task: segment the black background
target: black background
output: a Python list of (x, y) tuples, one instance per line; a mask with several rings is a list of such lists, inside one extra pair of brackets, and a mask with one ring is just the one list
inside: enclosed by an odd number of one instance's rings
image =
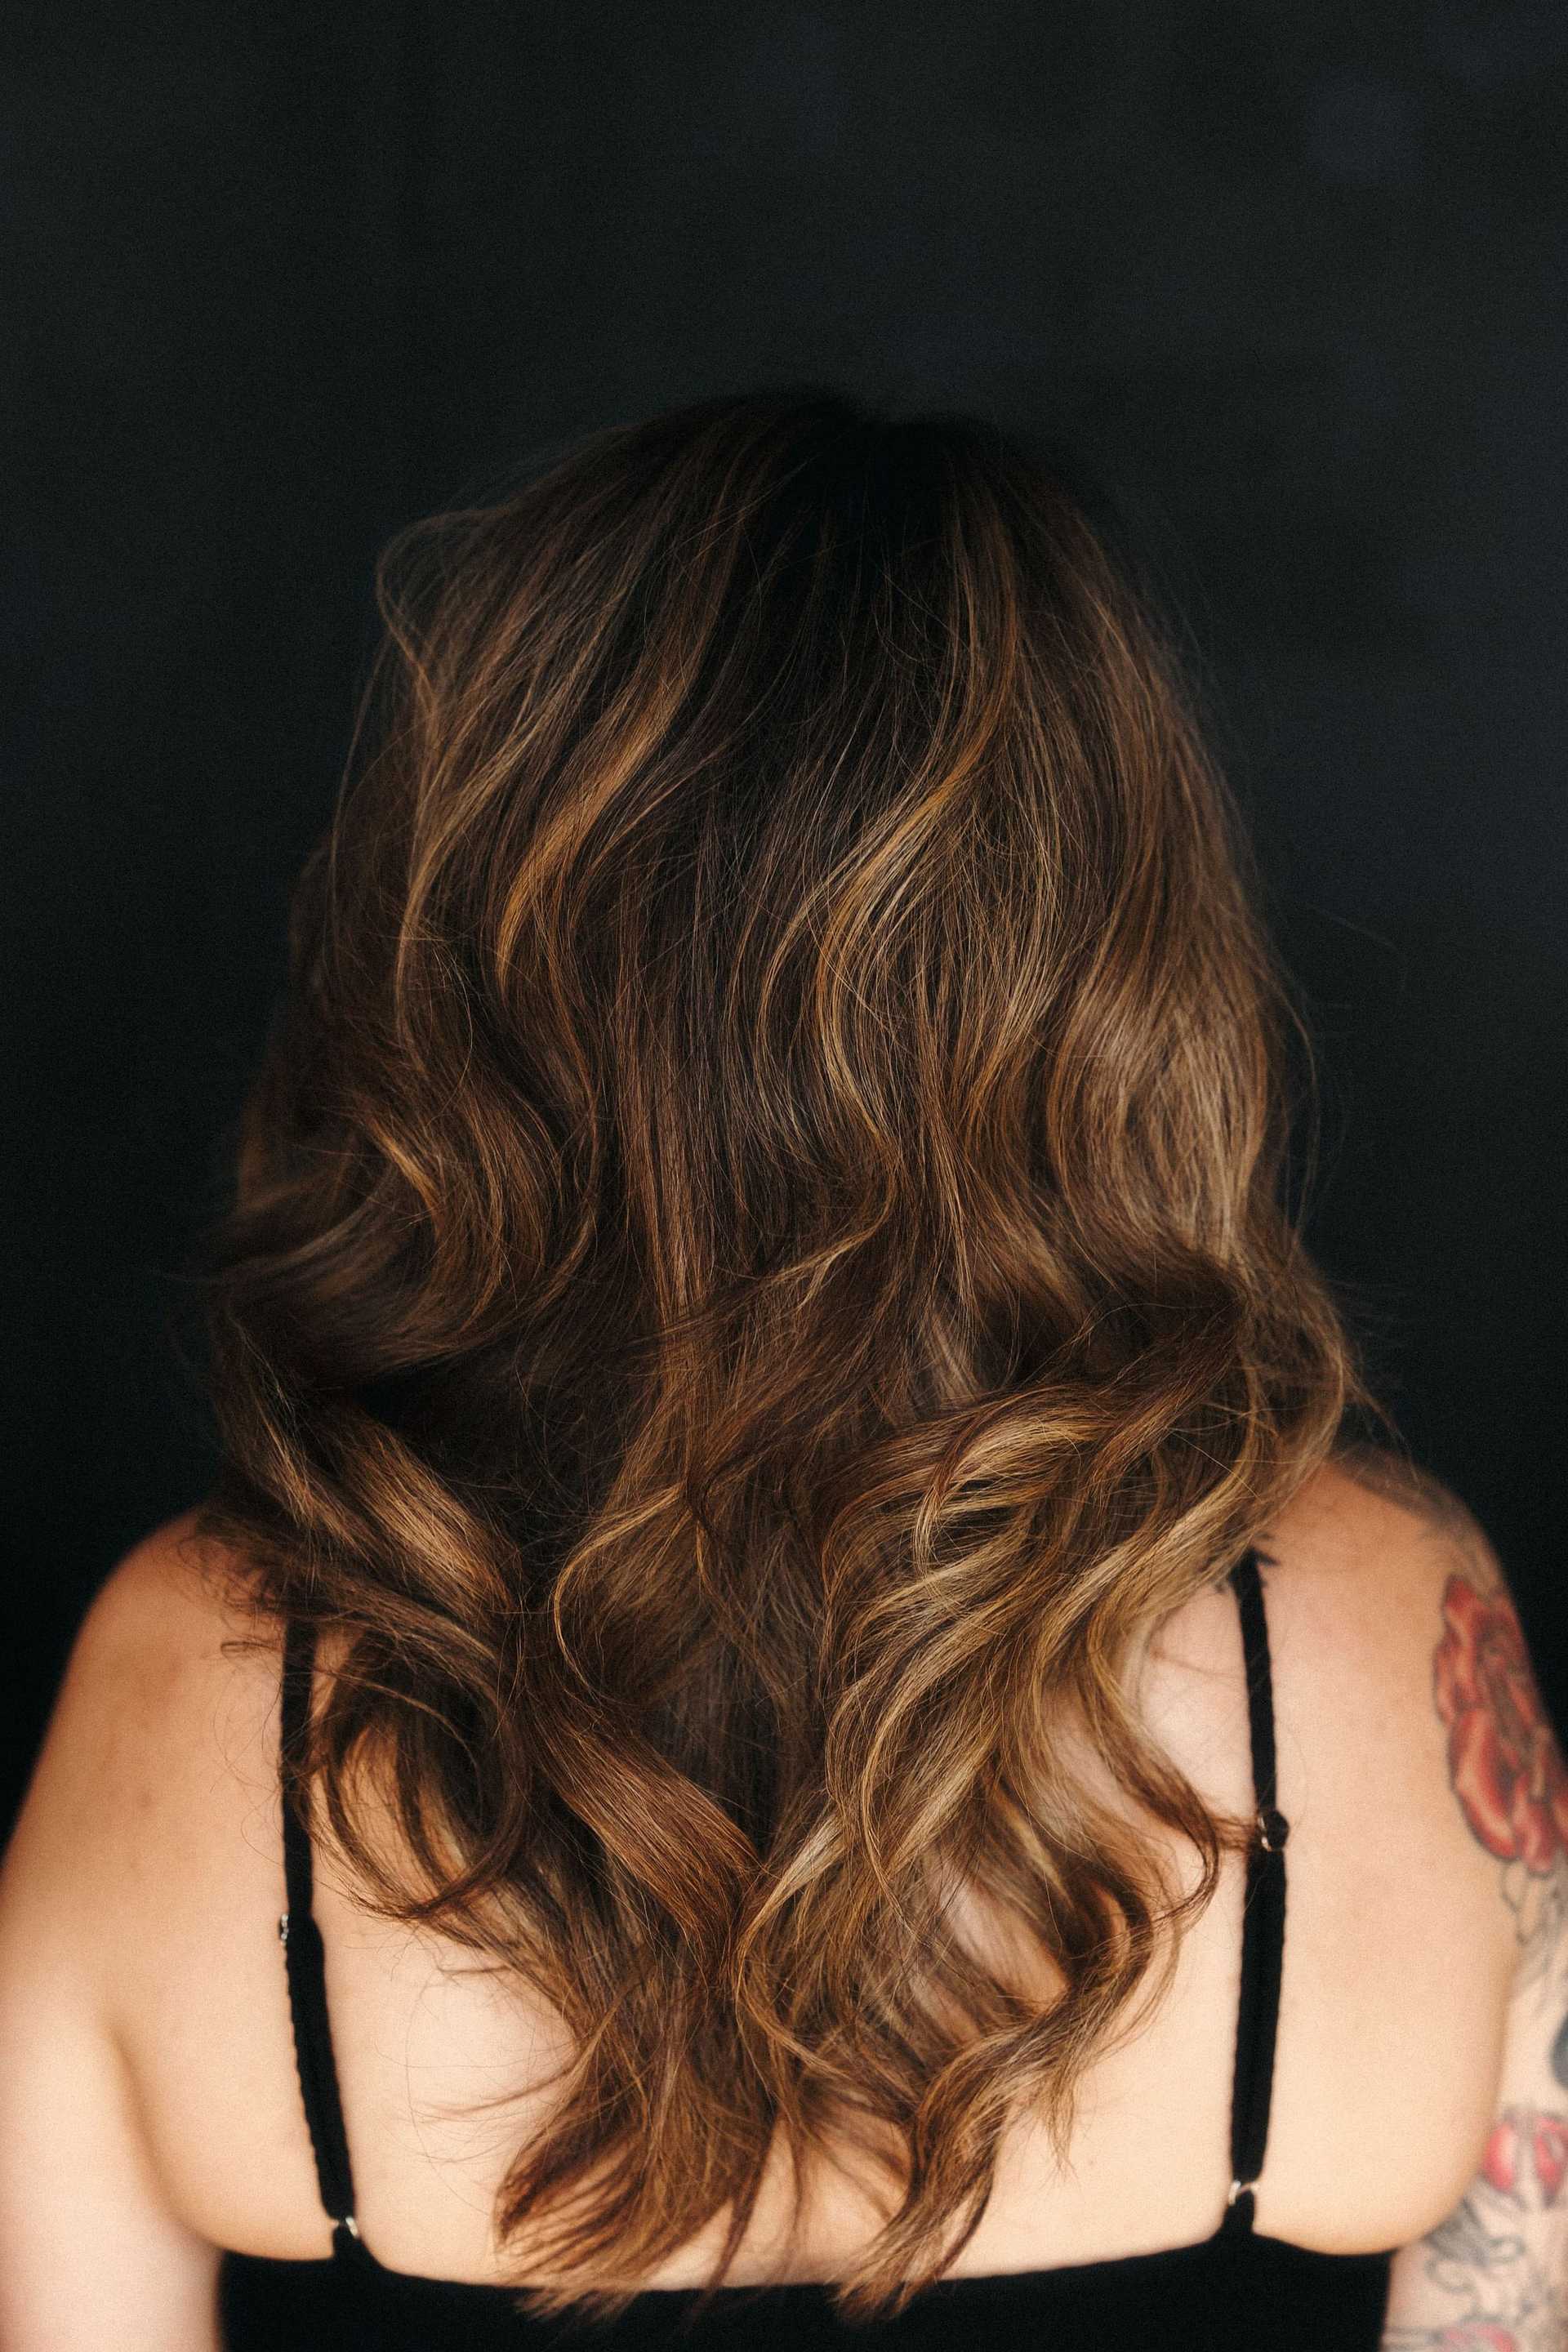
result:
[(1068, 436), (1112, 486), (1185, 620), (1231, 771), (1258, 827), (1281, 941), (1310, 999), (1323, 1058), (1328, 1131), (1310, 1236), (1371, 1336), (1374, 1369), (1417, 1454), (1482, 1516), (1517, 1586), (1553, 1709), (1568, 1713), (1568, 1616), (1561, 1593), (1564, 1112), (1564, 189), (1561, 156), (1568, 17), (1559, 2), (1093, 0), (877, 0), (837, 5), (185, 5), (96, 12), (61, 3), (10, 20), (6, 292), (0, 378), (9, 464), (8, 1131), (9, 1724), (25, 1764), (82, 1604), (125, 1547), (201, 1493), (210, 1463), (205, 1417), (166, 1335), (190, 1233), (223, 1194), (229, 1126), (279, 974), (288, 885), (331, 803), (368, 640), (371, 559), (402, 520), (471, 492), (542, 443), (755, 381), (824, 377), (903, 404), (962, 404)]

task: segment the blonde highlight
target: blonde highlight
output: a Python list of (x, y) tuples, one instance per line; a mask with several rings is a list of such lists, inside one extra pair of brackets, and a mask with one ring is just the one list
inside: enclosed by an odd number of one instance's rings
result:
[[(494, 2214), (499, 2241), (530, 2239), (529, 2310), (606, 2315), (718, 2216), (721, 2284), (780, 2146), (797, 2182), (831, 2139), (857, 2148), (885, 2188), (886, 2220), (836, 2291), (847, 2316), (892, 2313), (952, 2262), (980, 2223), (1009, 2120), (1037, 2114), (1063, 2151), (1085, 2067), (1168, 1980), (1178, 1940), (1246, 1827), (1212, 1814), (1139, 1722), (1129, 1673), (1152, 1629), (1223, 1571), (1334, 1450), (1351, 1408), (1372, 1406), (1341, 1314), (1282, 1201), (1289, 992), (1262, 929), (1245, 835), (1166, 632), (1063, 477), (973, 418), (885, 419), (831, 393), (729, 398), (594, 436), (499, 503), (437, 517), (399, 536), (377, 570), (384, 637), (350, 772), (291, 907), (289, 984), (242, 1119), (235, 1197), (200, 1261), (221, 1466), (199, 1525), (243, 1560), (250, 1605), (339, 1629), (344, 1644), (312, 1729), (308, 1777), (373, 1910), (436, 1926), (546, 2000), (573, 2042), (547, 2120), (510, 2167)], [(968, 1889), (1051, 1974), (1048, 1995), (966, 1942), (955, 1898)], [(1198, 1877), (1178, 1894), (1138, 1815), (1190, 1843)], [(377, 1831), (359, 1769), (374, 1759), (397, 1837)]]

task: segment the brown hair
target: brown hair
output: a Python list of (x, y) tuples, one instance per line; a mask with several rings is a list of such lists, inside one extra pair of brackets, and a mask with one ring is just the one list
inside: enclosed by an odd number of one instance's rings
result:
[[(241, 1125), (236, 1200), (200, 1256), (222, 1466), (199, 1525), (244, 1557), (253, 1604), (340, 1630), (308, 1773), (373, 1910), (439, 1928), (527, 1982), (563, 2019), (573, 2048), (553, 2105), (502, 2185), (496, 2222), (550, 2267), (524, 2307), (606, 2314), (718, 2214), (723, 2278), (776, 2145), (793, 2168), (840, 2134), (887, 2183), (886, 2221), (837, 2291), (847, 2316), (896, 2310), (965, 2244), (984, 2210), (1003, 2126), (1029, 2110), (1065, 2148), (1078, 2082), (1198, 1907), (1245, 1826), (1213, 1815), (1140, 1725), (1129, 1677), (1142, 1639), (1229, 1564), (1326, 1458), (1363, 1389), (1342, 1319), (1282, 1202), (1290, 995), (1260, 927), (1246, 845), (1163, 624), (1061, 469), (963, 415), (890, 421), (830, 393), (731, 397), (593, 436), (500, 502), (437, 517), (399, 536), (377, 570), (385, 638), (336, 812), (296, 888), (288, 988)], [(1051, 1970), (1048, 1991), (986, 1960), (954, 1909), (965, 1889)], [(1200, 1871), (1180, 1896), (1140, 1815), (1190, 1840)], [(370, 1758), (399, 1834), (389, 1851), (356, 1771)]]

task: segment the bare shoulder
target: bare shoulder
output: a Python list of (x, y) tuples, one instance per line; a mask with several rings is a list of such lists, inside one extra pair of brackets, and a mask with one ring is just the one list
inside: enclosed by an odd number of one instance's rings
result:
[(242, 1559), (229, 1549), (198, 1533), (199, 1506), (194, 1506), (150, 1530), (109, 1570), (83, 1617), (81, 1638), (210, 1653), (222, 1640), (255, 1630), (256, 1621), (247, 1606), (248, 1577)]
[[(1434, 1706), (1435, 1661), (1447, 1627), (1447, 1609), (1456, 1583), (1504, 1603), (1507, 1591), (1500, 1563), (1483, 1528), (1459, 1497), (1415, 1465), (1369, 1445), (1343, 1451), (1320, 1468), (1258, 1536), (1281, 1742), (1306, 1735), (1315, 1755), (1337, 1746), (1353, 1754), (1359, 1738), (1380, 1726), (1394, 1732), (1440, 1784), (1444, 1726)], [(1160, 1654), (1179, 1663), (1191, 1679), (1230, 1690), (1226, 1722), (1233, 1718), (1239, 1652), (1235, 1605), (1222, 1585), (1203, 1591), (1161, 1630)]]
[[(1326, 1464), (1258, 1537), (1273, 1677), (1279, 1803), (1291, 1826), (1292, 1948), (1333, 1977), (1351, 1953), (1363, 1990), (1385, 1980), (1393, 2006), (1426, 1985), (1435, 2004), (1463, 1976), (1478, 2044), (1500, 2032), (1510, 1981), (1518, 1962), (1518, 1904), (1532, 1875), (1555, 1871), (1568, 1811), (1556, 1799), (1562, 1769), (1498, 1551), (1463, 1499), (1419, 1467), (1390, 1453), (1362, 1446)], [(1234, 1601), (1215, 1588), (1178, 1613), (1163, 1648), (1177, 1664), (1164, 1717), (1179, 1735), (1173, 1750), (1211, 1801), (1244, 1810), (1250, 1799), (1241, 1647)]]
[(1394, 1988), (1380, 2044), (1390, 2047), (1401, 2021), (1428, 2012), (1449, 2021), (1422, 2128), (1470, 2149), (1436, 2218), (1409, 2235), (1394, 2260), (1383, 2342), (1388, 2352), (1462, 2343), (1557, 2347), (1568, 2336), (1568, 1767), (1539, 1684), (1503, 1559), (1474, 1513), (1451, 1489), (1397, 1458), (1368, 1451), (1348, 1459), (1316, 1483), (1269, 1537), (1279, 1558), (1269, 1590), (1325, 1694), (1360, 1682), (1366, 1698), (1352, 1769), (1312, 1734), (1344, 1832), (1384, 1846), (1368, 1886), (1386, 1917), (1405, 1906), (1412, 1931), (1393, 1942), (1363, 1929), (1370, 1960), (1358, 1975), (1374, 2000)]
[(1319, 1741), (1318, 1771), (1339, 1779), (1347, 1807), (1358, 1798), (1364, 1814), (1394, 1796), (1410, 1829), (1415, 1858), (1450, 1871), (1496, 1930), (1510, 1960), (1521, 1960), (1541, 1886), (1568, 1875), (1568, 1773), (1542, 1695), (1502, 1559), (1481, 1523), (1462, 1498), (1416, 1465), (1368, 1446), (1342, 1456), (1310, 1483), (1261, 1543), (1271, 1624), (1279, 1620), (1287, 1675), (1295, 1670), (1303, 1700), (1351, 1736)]
[(1419, 1613), (1455, 1570), (1463, 1567), (1491, 1585), (1501, 1580), (1501, 1565), (1480, 1522), (1459, 1496), (1415, 1462), (1369, 1444), (1344, 1448), (1317, 1472), (1259, 1539), (1265, 1560), (1277, 1554), (1282, 1584), (1322, 1597), (1331, 1591), (1342, 1605), (1373, 1607), (1392, 1631), (1407, 1609)]
[[(202, 1857), (241, 1811), (268, 1804), (272, 1796), (277, 1669), (259, 1621), (247, 1609), (244, 1570), (236, 1559), (196, 1536), (194, 1508), (152, 1530), (115, 1563), (90, 1603), (77, 1632), (0, 1881), (0, 1940), (10, 1927), (36, 1937), (44, 1920), (61, 1942), (80, 1939), (101, 1958), (109, 1998), (124, 1954), (142, 1941), (142, 1910), (167, 1911), (199, 1872)], [(259, 1851), (270, 1844), (270, 1824), (261, 1822), (248, 1840)]]
[(185, 1514), (145, 1537), (111, 1570), (82, 1618), (0, 1874), (0, 2338), (18, 2348), (102, 2340), (130, 2347), (213, 2344), (216, 2249), (171, 2189), (150, 2114), (182, 2105), (177, 2067), (147, 2065), (149, 2050), (184, 2052), (187, 2092), (200, 2095), (202, 2053), (235, 2046), (221, 2002), (238, 1999), (265, 2046), (269, 1988), (240, 1930), (250, 1915), (274, 1908), (276, 1830), (265, 1738), (274, 1681), (258, 1654), (230, 1656), (229, 1638), (250, 1630), (233, 1562), (212, 1557)]
[(1514, 1616), (1503, 1566), (1484, 1528), (1459, 1496), (1415, 1463), (1369, 1444), (1343, 1452), (1320, 1470), (1258, 1539), (1272, 1624), (1277, 1615), (1287, 1636), (1313, 1664), (1380, 1682), (1384, 1701), (1415, 1707), (1424, 1720), (1431, 1718), (1438, 1691), (1437, 1659), (1451, 1629), (1457, 1595), (1461, 1588), (1487, 1606)]

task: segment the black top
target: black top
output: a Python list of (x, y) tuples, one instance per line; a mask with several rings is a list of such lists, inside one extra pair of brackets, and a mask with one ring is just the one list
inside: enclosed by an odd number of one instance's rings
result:
[[(288, 2352), (500, 2352), (581, 2342), (584, 2352), (636, 2352), (679, 2344), (800, 2352), (867, 2341), (958, 2352), (966, 2347), (1147, 2352), (1150, 2346), (1179, 2346), (1186, 2352), (1375, 2352), (1382, 2330), (1393, 2252), (1333, 2255), (1256, 2231), (1253, 2199), (1268, 2137), (1284, 1934), (1287, 1822), (1278, 1810), (1270, 1664), (1258, 1553), (1250, 1548), (1231, 1573), (1246, 1653), (1257, 1831), (1247, 1858), (1231, 2131), (1231, 2190), (1213, 2235), (1170, 2250), (1037, 2270), (936, 2280), (893, 2319), (860, 2324), (837, 2317), (826, 2282), (721, 2286), (691, 2325), (697, 2288), (645, 2289), (618, 2319), (587, 2327), (578, 2314), (546, 2321), (520, 2312), (513, 2287), (439, 2280), (384, 2267), (360, 2237), (325, 1998), (322, 1939), (311, 1914), (311, 1853), (307, 1824), (284, 1804), (286, 1913), (280, 1922), (300, 2086), (323, 2207), (334, 2222), (331, 2256), (302, 2262), (225, 2253), (219, 2290), (226, 2346)], [(285, 1650), (281, 1738), (285, 1753), (294, 1752), (307, 1721), (313, 1657), (312, 1630), (290, 1625)]]

